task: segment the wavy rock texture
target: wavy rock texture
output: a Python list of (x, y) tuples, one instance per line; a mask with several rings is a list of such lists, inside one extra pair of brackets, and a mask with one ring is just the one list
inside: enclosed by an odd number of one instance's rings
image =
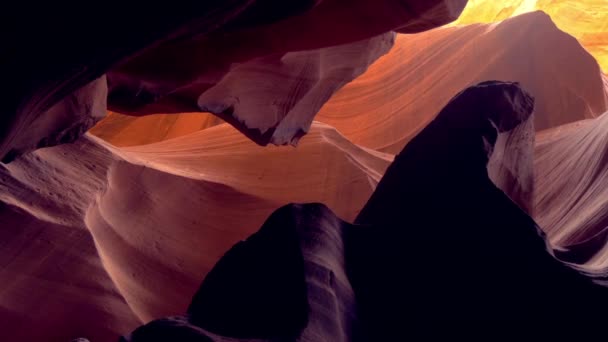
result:
[[(536, 196), (537, 220), (545, 229), (551, 242), (560, 249), (560, 255), (563, 259), (577, 263), (586, 263), (592, 271), (600, 273), (607, 268), (606, 259), (608, 237), (606, 233), (608, 204), (605, 187), (606, 177), (606, 154), (608, 115), (604, 114), (598, 118), (579, 122), (540, 133), (537, 140), (535, 167), (537, 171), (536, 180), (538, 192)], [(559, 196), (559, 194), (569, 194), (566, 196)]]
[[(170, 8), (154, 7), (145, 16), (139, 15), (141, 7), (135, 4), (131, 6), (117, 2), (110, 2), (92, 12), (85, 6), (72, 6), (67, 10), (60, 4), (35, 4), (37, 13), (31, 13), (32, 4), (26, 1), (15, 5), (12, 11), (2, 18), (6, 55), (1, 64), (5, 82), (11, 85), (5, 94), (6, 99), (0, 108), (0, 159), (6, 160), (6, 156), (12, 157), (9, 151), (22, 146), (15, 146), (14, 139), (23, 139), (31, 125), (42, 125), (62, 131), (71, 126), (72, 122), (63, 122), (64, 116), (78, 117), (73, 121), (88, 121), (84, 107), (77, 106), (73, 111), (57, 118), (45, 116), (45, 113), (72, 93), (77, 91), (101, 76), (114, 65), (150, 45), (195, 32), (204, 34), (226, 23), (241, 13), (252, 1), (234, 0), (230, 1), (211, 1), (203, 3), (182, 3)], [(41, 137), (35, 137), (27, 144), (30, 148), (36, 145)], [(107, 19), (112, 17), (112, 25), (107, 25)], [(45, 117), (52, 122), (38, 122)], [(96, 98), (96, 94), (88, 94), (89, 98)], [(121, 8), (120, 13), (116, 13), (115, 8)], [(44, 61), (39, 60), (44, 55)]]
[(89, 232), (81, 228), (58, 224), (39, 219), (17, 207), (10, 206), (2, 203), (0, 209), (0, 251), (1, 265), (0, 276), (3, 286), (0, 296), (0, 327), (3, 341), (69, 341), (79, 336), (87, 336), (94, 341), (115, 341), (117, 335), (131, 329), (140, 322), (135, 316), (108, 276), (99, 258), (96, 246)]
[[(155, 65), (149, 75), (131, 75), (126, 72), (116, 71), (109, 73), (110, 95), (110, 107), (120, 112), (135, 114), (177, 112), (196, 109), (213, 113), (230, 123), (251, 139), (262, 145), (295, 143), (305, 133), (318, 109), (335, 91), (360, 74), (375, 60), (389, 50), (393, 42), (394, 33), (387, 33), (358, 42), (315, 50), (271, 54), (251, 60), (240, 60), (241, 56), (217, 56), (219, 65), (200, 57), (200, 53), (193, 56), (191, 50), (204, 48), (204, 55), (209, 56), (208, 51), (222, 51), (220, 47), (206, 46), (205, 41), (191, 43), (185, 47), (171, 47), (170, 53), (179, 56), (199, 57), (189, 62), (193, 65), (189, 70), (163, 70), (175, 66), (183, 68), (184, 64), (167, 64), (163, 62), (169, 57), (150, 56), (154, 61), (142, 60), (145, 56), (137, 58), (129, 64)], [(187, 80), (173, 80), (165, 79), (148, 81), (145, 77), (156, 77), (156, 73), (163, 75), (188, 75)], [(178, 86), (182, 82), (188, 82)]]
[(368, 253), (358, 251), (352, 254), (350, 278), (357, 298), (361, 320), (370, 338), (384, 340), (404, 336), (444, 339), (456, 336), (484, 339), (500, 330), (518, 336), (522, 334), (539, 334), (551, 338), (557, 337), (563, 332), (547, 331), (546, 325), (565, 321), (574, 329), (588, 329), (601, 334), (600, 322), (606, 318), (600, 313), (608, 298), (608, 290), (555, 259), (547, 246), (540, 228), (498, 188), (490, 180), (486, 166), (496, 134), (510, 130), (532, 112), (532, 99), (514, 84), (490, 82), (468, 89), (452, 100), (423, 131), (410, 141), (387, 170), (376, 190), (355, 221), (378, 228), (383, 233), (366, 236), (365, 249)]
[[(91, 136), (72, 144), (36, 151), (2, 168), (2, 201), (23, 210), (28, 218), (71, 228), (91, 235), (104, 267), (99, 279), (112, 279), (115, 287), (108, 289), (109, 293), (121, 294), (115, 305), (131, 310), (118, 323), (115, 316), (104, 316), (106, 305), (95, 301), (86, 304), (93, 317), (80, 325), (82, 335), (101, 338), (134, 328), (136, 322), (184, 312), (200, 280), (231, 245), (252, 233), (275, 208), (286, 202), (323, 201), (341, 217), (348, 220), (354, 220), (393, 157), (354, 145), (328, 125), (316, 123), (297, 149), (257, 146), (225, 123), (190, 135), (149, 145), (117, 149)], [(487, 126), (486, 144), (478, 140), (486, 154), (493, 141), (498, 142), (493, 150), (503, 154), (490, 169), (494, 180), (509, 185), (503, 188), (524, 210), (529, 202), (529, 159), (511, 156), (510, 145), (525, 149), (532, 127), (530, 118), (514, 130), (493, 135), (494, 125)], [(40, 324), (41, 330), (11, 330), (24, 324), (37, 324), (38, 319), (30, 313), (12, 319), (13, 324), (6, 331), (25, 340), (39, 336), (72, 336), (68, 326)], [(524, 114), (530, 106), (521, 95), (504, 102), (480, 101), (479, 104), (515, 106)], [(46, 293), (51, 303), (62, 300), (59, 283), (50, 285)], [(9, 292), (2, 303), (6, 311), (18, 311), (20, 303)], [(38, 288), (37, 279), (26, 278), (19, 284), (20, 288)], [(52, 253), (44, 250), (31, 252), (52, 262), (56, 260)], [(13, 225), (25, 219), (15, 218), (8, 224)], [(288, 183), (278, 184), (278, 178)], [(69, 321), (70, 313), (62, 317)], [(19, 266), (9, 263), (7, 268)], [(460, 126), (456, 121), (449, 124)]]
[(586, 52), (575, 39), (556, 28), (548, 16), (540, 12), (533, 12), (496, 24), (443, 28), (415, 35), (398, 36), (394, 48), (387, 55), (382, 57), (364, 74), (335, 94), (319, 113), (316, 119), (335, 127), (354, 143), (386, 152), (396, 153), (417, 133), (430, 122), (435, 114), (446, 104), (451, 95), (466, 87), (481, 81), (495, 79), (520, 82), (536, 99), (535, 128), (539, 130), (586, 118), (595, 117), (608, 109), (608, 102), (601, 73), (593, 57)]
[(602, 321), (595, 310), (606, 306), (608, 290), (555, 259), (547, 248), (543, 235), (534, 222), (491, 182), (486, 168), (499, 132), (506, 133), (528, 119), (533, 109), (533, 100), (514, 83), (486, 82), (458, 94), (420, 134), (409, 143), (390, 166), (370, 199), (356, 219), (361, 226), (346, 224), (324, 206), (315, 204), (286, 206), (272, 214), (259, 231), (227, 252), (208, 275), (193, 299), (186, 316), (154, 321), (136, 330), (125, 341), (155, 341), (177, 336), (189, 341), (223, 341), (227, 337), (236, 340), (367, 341), (423, 337), (427, 338), (482, 337), (489, 331), (507, 331), (516, 334), (533, 332), (552, 337), (562, 332), (547, 332), (544, 325), (563, 320), (578, 328)]
[[(322, 201), (346, 218), (353, 218), (366, 200), (388, 164), (386, 159), (372, 155), (352, 145), (327, 126), (317, 126), (320, 131), (312, 132), (297, 150), (274, 149), (274, 154), (251, 143), (228, 126), (224, 125), (178, 139), (121, 152), (130, 163), (118, 163), (108, 174), (109, 187), (87, 214), (87, 223), (96, 239), (100, 239), (100, 251), (110, 269), (116, 269), (114, 280), (139, 317), (145, 320), (180, 311), (189, 301), (188, 295), (224, 251), (235, 242), (251, 233), (273, 209), (284, 203)], [(117, 234), (128, 242), (122, 255), (114, 248), (119, 240)], [(175, 255), (175, 259), (163, 260), (164, 267), (147, 262), (165, 259), (164, 254)], [(156, 296), (158, 292), (175, 294), (171, 301)], [(130, 245), (136, 245), (135, 251), (144, 251), (140, 262)], [(168, 200), (175, 206), (162, 204)], [(160, 183), (166, 191), (157, 189)], [(145, 164), (148, 168), (132, 164)], [(103, 246), (109, 246), (106, 254)]]
[[(247, 0), (231, 0), (200, 3), (174, 3), (169, 10), (162, 6), (149, 8), (146, 16), (139, 15), (140, 7), (110, 2), (101, 11), (87, 11), (74, 6), (69, 12), (58, 6), (40, 6), (38, 15), (30, 17), (30, 26), (13, 19), (29, 13), (28, 6), (18, 6), (3, 23), (12, 34), (6, 38), (7, 53), (2, 65), (6, 83), (13, 85), (0, 108), (0, 159), (7, 163), (20, 153), (35, 148), (41, 139), (46, 143), (61, 143), (65, 130), (70, 132), (68, 141), (84, 132), (82, 122), (91, 125), (91, 119), (99, 116), (87, 111), (89, 104), (68, 107), (63, 116), (45, 114), (68, 96), (78, 96), (84, 90), (86, 99), (102, 97), (102, 92), (90, 92), (91, 82), (107, 73), (109, 92), (109, 107), (129, 114), (183, 112), (212, 110), (260, 144), (294, 142), (307, 130), (318, 107), (337, 89), (358, 75), (376, 58), (389, 48), (393, 30), (415, 32), (436, 27), (456, 19), (467, 0), (386, 0), (382, 1), (298, 0), (286, 5), (279, 1)], [(248, 97), (248, 93), (264, 90), (250, 84), (234, 90), (229, 87), (235, 77), (263, 83), (256, 74), (269, 75), (269, 71), (275, 75), (273, 91), (285, 92), (273, 98)], [(31, 126), (41, 126), (30, 140), (26, 140)], [(253, 105), (251, 112), (240, 108), (239, 103)], [(267, 105), (274, 109), (269, 112), (258, 109)], [(122, 9), (119, 16), (110, 10), (116, 7)], [(45, 64), (37, 60), (41, 53), (46, 57)], [(70, 15), (79, 11), (88, 15)], [(107, 25), (107, 18), (112, 18), (112, 25)]]
[(143, 116), (135, 116), (125, 115), (113, 112), (109, 112), (107, 116), (88, 132), (110, 143), (115, 146), (121, 147), (142, 145), (149, 144), (186, 135), (211, 127), (224, 123), (218, 116), (207, 113), (154, 114)]
[(564, 0), (510, 0), (497, 2), (493, 1), (469, 0), (465, 10), (454, 24), (491, 23), (532, 11), (541, 10), (547, 13), (561, 29), (575, 37), (597, 60), (604, 72), (608, 72), (608, 2), (604, 0), (584, 0), (580, 1)]
[[(416, 133), (420, 131), (447, 102), (451, 95), (472, 84), (491, 79), (519, 81), (536, 99), (535, 127), (541, 130), (578, 120), (597, 116), (608, 109), (608, 95), (605, 90), (605, 79), (593, 58), (572, 37), (558, 29), (547, 16), (540, 12), (533, 12), (498, 24), (443, 28), (414, 35), (398, 35), (394, 47), (370, 67), (368, 71), (338, 91), (321, 109), (315, 119), (334, 126), (352, 141), (360, 145), (392, 153), (398, 152)], [(195, 116), (189, 114), (183, 119), (175, 119), (169, 115), (159, 116), (155, 119), (144, 117), (135, 119), (112, 114), (91, 132), (119, 146), (132, 145), (139, 141), (146, 142), (158, 141), (175, 134), (189, 133), (208, 123), (205, 115)], [(188, 130), (183, 128), (185, 122), (190, 122)]]
[(1, 157), (2, 163), (7, 163), (23, 153), (39, 148), (73, 142), (93, 126), (106, 115), (106, 104), (107, 90), (106, 77), (102, 76), (68, 95), (45, 110), (39, 113), (37, 117), (19, 118), (12, 129), (4, 132), (6, 141), (10, 141), (10, 148)]
[[(419, 35), (398, 36), (395, 48), (364, 75), (338, 92), (322, 110), (321, 119), (340, 127), (315, 122), (297, 148), (259, 147), (229, 125), (202, 114), (152, 116), (133, 119), (115, 115), (93, 131), (122, 149), (89, 134), (71, 144), (37, 150), (0, 167), (1, 281), (8, 286), (0, 295), (1, 330), (8, 340), (66, 340), (81, 334), (95, 340), (109, 340), (155, 318), (185, 313), (200, 281), (232, 245), (252, 234), (277, 207), (289, 202), (323, 202), (329, 206), (294, 206), (282, 209), (263, 225), (271, 231), (239, 245), (200, 290), (202, 304), (191, 305), (198, 326), (182, 317), (153, 322), (131, 336), (134, 341), (180, 336), (180, 340), (221, 340), (219, 334), (241, 337), (318, 339), (320, 335), (338, 339), (392, 340), (424, 332), (427, 339), (448, 331), (450, 339), (471, 327), (507, 330), (533, 319), (538, 330), (552, 324), (592, 330), (605, 324), (603, 313), (606, 292), (553, 258), (529, 213), (538, 220), (558, 258), (572, 263), (568, 265), (603, 282), (606, 275), (603, 182), (604, 117), (540, 132), (534, 160), (532, 156), (533, 129), (540, 129), (595, 116), (606, 110), (606, 79), (585, 52), (541, 14), (533, 13), (494, 25), (446, 28)], [(96, 97), (105, 85), (101, 78), (78, 92), (71, 92), (132, 51), (103, 52), (107, 45), (137, 42), (141, 48), (161, 36), (167, 39), (110, 71), (110, 105), (137, 112), (200, 110), (201, 98), (224, 111), (230, 104), (239, 111), (222, 113), (228, 120), (245, 108), (264, 108), (270, 98), (251, 99), (264, 92), (251, 86), (259, 75), (278, 71), (268, 89), (284, 86), (271, 114), (252, 117), (261, 136), (240, 128), (251, 137), (278, 138), (275, 133), (298, 132), (306, 126), (300, 106), (316, 106), (391, 44), (389, 29), (411, 33), (434, 26), (460, 12), (462, 2), (349, 2), (348, 12), (341, 1), (303, 1), (295, 12), (280, 6), (273, 12), (264, 12), (276, 2), (208, 3), (199, 6), (218, 6), (217, 17), (200, 19), (201, 8), (187, 14), (192, 21), (180, 31), (171, 11), (159, 31), (145, 32), (146, 24), (112, 43), (101, 32), (70, 57), (72, 33), (57, 47), (53, 34), (74, 31), (69, 17), (52, 17), (60, 23), (39, 36), (49, 41), (15, 50), (23, 53), (45, 48), (58, 70), (48, 70), (25, 55), (21, 69), (9, 70), (8, 80), (22, 72), (45, 82), (17, 82), (2, 106), (1, 127), (10, 133), (0, 148), (11, 158), (35, 145), (45, 146), (76, 139), (97, 117), (105, 104)], [(463, 93), (432, 121), (452, 94), (484, 77), (517, 80), (536, 97), (536, 114), (529, 117), (532, 101), (515, 84), (490, 82)], [(392, 153), (408, 144), (363, 212), (359, 213), (394, 158)], [(330, 62), (353, 53), (359, 60), (342, 71)], [(414, 318), (387, 315), (396, 307), (417, 311)], [(282, 316), (286, 303), (298, 306), (312, 309)], [(125, 32), (128, 8), (117, 19), (116, 32)], [(268, 277), (233, 272), (244, 264)], [(489, 61), (475, 74), (470, 72), (473, 59)], [(377, 226), (375, 231), (345, 223), (337, 218)], [(284, 243), (299, 246), (302, 257), (280, 248)], [(215, 101), (233, 91), (240, 100)], [(83, 23), (82, 34), (89, 34), (93, 19)], [(499, 120), (505, 109), (513, 115), (510, 121)], [(300, 295), (302, 286), (319, 297)], [(562, 55), (546, 53), (561, 44)], [(353, 293), (360, 311), (352, 315)], [(252, 289), (241, 287), (243, 279), (257, 286)], [(530, 59), (521, 60), (521, 51), (531, 52)], [(502, 92), (483, 92), (500, 84)], [(255, 310), (265, 298), (264, 314)], [(200, 49), (184, 55), (194, 45), (201, 42)], [(236, 332), (225, 323), (240, 323)], [(484, 121), (487, 111), (498, 115)], [(370, 25), (359, 25), (364, 14)], [(388, 225), (389, 217), (403, 226)], [(381, 63), (395, 75), (383, 73)], [(273, 127), (280, 113), (285, 119)], [(31, 61), (33, 70), (21, 70)], [(242, 89), (233, 79), (242, 78)], [(412, 327), (403, 333), (403, 322)]]
[(279, 208), (270, 216), (260, 230), (228, 251), (208, 275), (193, 299), (188, 311), (188, 317), (174, 317), (152, 321), (126, 337), (124, 341), (159, 341), (178, 338), (183, 341), (224, 341), (226, 336), (239, 339), (318, 341), (328, 340), (341, 341), (361, 340), (357, 330), (357, 313), (354, 292), (347, 277), (345, 251), (347, 235), (357, 228), (341, 220), (330, 210), (322, 204), (292, 205)]
[(96, 193), (103, 189), (107, 166), (113, 159), (108, 151), (98, 148), (87, 140), (79, 139), (76, 143), (63, 145), (57, 148), (41, 149), (8, 165), (0, 167), (0, 199), (3, 204), (1, 214), (2, 230), (2, 282), (7, 286), (0, 296), (0, 305), (2, 313), (2, 336), (8, 341), (32, 341), (37, 340), (64, 341), (81, 336), (87, 336), (93, 340), (112, 341), (119, 333), (140, 322), (115, 286), (107, 272), (107, 267), (99, 258), (99, 247), (83, 223), (83, 218)]
[(535, 176), (534, 162), (535, 154), (530, 152), (534, 150), (535, 143), (534, 120), (533, 114), (513, 129), (509, 131), (499, 133), (493, 148), (493, 152), (488, 162), (488, 174), (493, 183), (507, 194), (512, 201), (528, 214), (532, 216), (534, 214)]
[[(323, 124), (314, 124), (311, 132), (296, 149), (257, 146), (226, 123), (194, 134), (156, 144), (118, 150), (93, 137), (83, 138), (73, 144), (35, 151), (3, 167), (0, 197), (3, 202), (23, 210), (21, 216), (8, 215), (2, 226), (19, 228), (27, 220), (53, 227), (57, 226), (83, 241), (93, 241), (105, 268), (97, 270), (93, 279), (105, 279), (108, 294), (100, 293), (116, 301), (117, 316), (108, 315), (108, 303), (99, 299), (82, 304), (91, 315), (83, 322), (74, 318), (84, 312), (77, 308), (61, 314), (62, 324), (46, 324), (38, 313), (53, 312), (54, 303), (65, 301), (64, 282), (53, 282), (42, 288), (37, 277), (23, 277), (19, 283), (14, 283), (15, 270), (22, 266), (22, 259), (6, 259), (4, 284), (15, 284), (15, 290), (3, 292), (2, 311), (23, 313), (10, 318), (11, 325), (5, 327), (4, 334), (30, 340), (40, 335), (61, 341), (75, 333), (103, 340), (134, 328), (136, 323), (184, 311), (202, 278), (229, 247), (252, 233), (274, 209), (285, 203), (323, 201), (341, 216), (353, 220), (393, 157), (360, 148), (350, 143), (332, 128)], [(46, 259), (49, 265), (67, 263), (62, 272), (80, 275), (82, 264), (74, 262), (68, 263), (56, 248), (30, 248), (27, 260)], [(20, 306), (29, 302), (14, 294), (17, 288), (21, 291), (34, 288), (49, 301), (29, 313)], [(17, 240), (6, 240), (3, 250), (10, 253), (21, 248)], [(84, 249), (72, 252), (79, 258), (91, 257), (95, 250)], [(55, 272), (43, 264), (29, 261), (42, 272)], [(75, 287), (75, 295), (82, 299), (89, 295)], [(68, 245), (57, 233), (48, 238)], [(71, 319), (81, 324), (80, 329), (71, 328)], [(37, 325), (40, 329), (21, 329), (25, 325)], [(109, 284), (108, 275), (116, 287)]]
[(364, 41), (313, 51), (296, 52), (260, 58), (248, 63), (231, 68), (230, 72), (196, 99), (197, 105), (201, 110), (213, 113), (230, 123), (255, 142), (264, 145), (271, 143), (278, 145), (290, 144), (294, 145), (308, 130), (316, 113), (335, 91), (365, 71), (370, 64), (390, 50), (394, 40), (394, 33), (387, 33)]
[[(110, 277), (124, 301), (117, 298), (119, 304), (133, 312), (130, 320), (113, 321), (115, 317), (95, 315), (79, 330), (85, 336), (104, 338), (136, 320), (144, 321), (184, 311), (201, 278), (231, 245), (250, 234), (274, 208), (288, 202), (323, 201), (344, 219), (354, 219), (393, 157), (358, 147), (349, 142), (332, 128), (323, 124), (314, 124), (312, 131), (295, 150), (275, 147), (262, 148), (252, 143), (226, 123), (189, 135), (155, 144), (119, 149), (113, 148), (96, 138), (81, 139), (74, 144), (39, 150), (17, 160), (3, 168), (2, 187), (2, 201), (25, 211), (24, 215), (30, 219), (66, 227), (92, 237), (105, 269), (98, 277)], [(40, 331), (18, 330), (26, 340), (34, 337), (33, 333), (51, 336), (66, 336), (65, 325), (41, 325)], [(58, 302), (61, 298), (60, 283), (49, 285), (46, 295)], [(8, 292), (4, 304), (6, 310), (18, 311), (20, 303)], [(52, 264), (56, 259), (50, 251), (38, 250), (35, 258), (47, 257)], [(86, 305), (91, 313), (106, 312), (94, 300)], [(37, 286), (35, 279), (25, 278), (19, 288), (32, 288)], [(24, 314), (18, 322), (37, 324), (37, 318)], [(23, 218), (15, 218), (6, 225), (17, 225)], [(62, 317), (69, 322), (70, 314)], [(99, 329), (97, 323), (108, 329)], [(9, 263), (7, 267), (19, 267)]]

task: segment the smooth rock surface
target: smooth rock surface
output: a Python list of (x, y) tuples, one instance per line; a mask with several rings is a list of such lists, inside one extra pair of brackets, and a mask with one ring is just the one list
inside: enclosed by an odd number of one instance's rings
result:
[(320, 111), (315, 119), (335, 127), (350, 140), (359, 145), (395, 154), (431, 121), (455, 93), (464, 88), (486, 80), (498, 80), (518, 82), (536, 98), (534, 126), (537, 131), (582, 119), (595, 117), (608, 110), (608, 103), (601, 71), (592, 56), (571, 36), (559, 30), (546, 14), (539, 12), (532, 12), (491, 25), (478, 24), (459, 27), (442, 28), (414, 35), (398, 35), (394, 48), (370, 67), (368, 71), (335, 94)]
[[(8, 287), (0, 298), (0, 307), (5, 314), (2, 336), (24, 340), (65, 341), (80, 335), (94, 340), (111, 341), (140, 324), (155, 318), (184, 313), (202, 278), (233, 244), (253, 233), (271, 212), (285, 203), (323, 201), (341, 216), (353, 220), (393, 157), (354, 146), (328, 125), (314, 123), (312, 131), (303, 139), (298, 148), (260, 147), (227, 124), (156, 144), (119, 149), (88, 135), (71, 144), (36, 150), (0, 168), (0, 196), (3, 234), (7, 235), (0, 249), (6, 263), (0, 269), (0, 278)], [(90, 289), (90, 281), (103, 285), (104, 290)], [(54, 280), (42, 286), (39, 278)], [(47, 313), (54, 313), (57, 320), (47, 319)], [(11, 208), (16, 208), (20, 214), (16, 216)], [(28, 325), (38, 329), (24, 329)]]
[[(0, 160), (7, 162), (41, 142), (52, 143), (74, 140), (92, 125), (90, 104), (62, 104), (63, 116), (46, 114), (69, 96), (80, 98), (79, 92), (86, 86), (85, 97), (94, 99), (106, 97), (102, 89), (88, 94), (90, 83), (107, 73), (108, 108), (131, 115), (209, 110), (222, 117), (259, 144), (276, 143), (294, 143), (307, 130), (317, 109), (333, 92), (365, 70), (370, 63), (389, 48), (393, 30), (415, 32), (436, 27), (457, 19), (467, 0), (385, 0), (381, 1), (357, 0), (292, 1), (289, 6), (273, 0), (230, 0), (232, 1), (178, 2), (168, 6), (147, 6), (147, 15), (140, 15), (141, 6), (114, 2), (105, 3), (102, 10), (93, 11), (77, 6), (67, 10), (60, 4), (39, 6), (36, 15), (30, 15), (27, 0), (12, 11), (11, 18), (3, 18), (7, 52), (1, 66), (7, 84), (12, 84), (0, 109)], [(264, 81), (255, 72), (267, 77), (271, 71), (279, 83), (267, 91), (285, 90), (285, 94), (265, 98), (259, 105), (276, 106), (274, 111), (255, 109), (242, 111), (237, 104), (241, 101), (249, 104), (260, 97), (247, 98), (248, 92), (259, 89), (248, 84), (244, 89), (226, 89), (225, 84), (235, 77), (254, 78), (253, 83)], [(31, 137), (28, 133), (31, 125), (39, 126)], [(28, 25), (13, 18), (28, 17)], [(113, 8), (120, 8), (119, 14), (113, 12)]]
[(608, 240), (606, 228), (608, 221), (608, 203), (605, 184), (607, 180), (606, 165), (608, 115), (604, 114), (598, 118), (580, 121), (539, 133), (535, 152), (536, 156), (535, 162), (537, 191), (535, 198), (536, 218), (547, 233), (552, 244), (557, 247), (560, 258), (578, 264), (586, 264), (591, 272), (603, 274), (608, 265), (606, 261), (606, 244)]
[(454, 25), (462, 25), (476, 23), (491, 23), (532, 11), (540, 10), (550, 15), (557, 25), (561, 29), (575, 37), (597, 60), (604, 72), (608, 72), (608, 2), (603, 0), (508, 0), (499, 2), (495, 1), (469, 0), (465, 10)]
[(186, 316), (156, 320), (137, 329), (124, 340), (133, 342), (160, 341), (159, 337), (183, 336), (188, 341), (294, 340), (301, 341), (367, 341), (408, 339), (485, 338), (503, 330), (508, 335), (530, 334), (557, 337), (563, 332), (545, 329), (548, 324), (564, 322), (574, 329), (602, 330), (599, 323), (606, 319), (599, 313), (608, 301), (608, 290), (555, 258), (534, 221), (491, 182), (487, 168), (498, 134), (512, 130), (530, 118), (534, 102), (516, 83), (486, 82), (459, 93), (437, 116), (396, 158), (353, 225), (344, 222), (324, 206), (318, 204), (290, 205), (273, 212), (258, 232), (236, 245), (224, 255), (207, 276), (193, 299)]

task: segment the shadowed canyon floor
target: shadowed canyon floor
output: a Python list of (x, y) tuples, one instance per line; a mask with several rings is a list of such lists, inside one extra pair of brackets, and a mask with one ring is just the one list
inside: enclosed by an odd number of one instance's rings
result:
[[(81, 335), (95, 341), (113, 341), (132, 330), (130, 341), (210, 341), (237, 338), (362, 341), (425, 337), (452, 338), (480, 326), (516, 332), (522, 326), (544, 333), (543, 323), (592, 330), (603, 327), (606, 301), (605, 276), (608, 271), (608, 198), (607, 194), (608, 82), (589, 49), (592, 33), (601, 30), (586, 19), (576, 35), (583, 45), (561, 30), (581, 16), (554, 18), (573, 6), (562, 5), (551, 16), (535, 11), (494, 24), (455, 25), (413, 34), (453, 20), (465, 1), (355, 1), (347, 12), (340, 1), (299, 1), (300, 9), (281, 7), (268, 16), (260, 16), (274, 1), (233, 1), (217, 7), (216, 18), (191, 16), (195, 23), (176, 31), (178, 18), (146, 36), (144, 28), (123, 39), (159, 45), (108, 70), (104, 65), (129, 54), (126, 50), (108, 54), (86, 42), (82, 53), (68, 58), (84, 61), (100, 52), (84, 74), (37, 65), (31, 72), (52, 81), (16, 87), (13, 94), (29, 105), (12, 112), (10, 101), (3, 105), (1, 152), (14, 161), (0, 165), (0, 281), (0, 339), (11, 341), (67, 341)], [(512, 14), (496, 16), (488, 6), (488, 23), (541, 7), (542, 1), (522, 2)], [(111, 114), (85, 135), (84, 131), (106, 113), (107, 106), (136, 116)], [(492, 79), (518, 82), (534, 100), (516, 84), (492, 81), (461, 91), (472, 85)], [(258, 145), (298, 141), (297, 148)], [(200, 29), (211, 22), (223, 27), (211, 33)], [(361, 13), (371, 18), (368, 26), (356, 26)], [(54, 60), (70, 53), (52, 50)], [(114, 34), (126, 25), (119, 17)], [(51, 37), (59, 26), (37, 38)], [(28, 58), (12, 66), (27, 67)], [(62, 76), (70, 81), (54, 88)], [(295, 32), (307, 23), (311, 31)], [(180, 38), (195, 31), (194, 40)], [(338, 28), (336, 15), (347, 24)], [(182, 111), (213, 111), (218, 115)]]

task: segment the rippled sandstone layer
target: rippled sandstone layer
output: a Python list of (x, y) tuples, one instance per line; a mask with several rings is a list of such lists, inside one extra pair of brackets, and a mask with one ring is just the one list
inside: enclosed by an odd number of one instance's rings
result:
[(574, 36), (597, 60), (604, 72), (608, 72), (608, 0), (507, 0), (501, 1), (469, 0), (464, 12), (454, 24), (491, 23), (532, 11), (541, 10), (550, 15), (558, 27)]

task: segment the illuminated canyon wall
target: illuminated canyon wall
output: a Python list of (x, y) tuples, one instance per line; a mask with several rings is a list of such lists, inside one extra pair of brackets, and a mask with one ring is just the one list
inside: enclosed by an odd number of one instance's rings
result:
[(532, 11), (541, 10), (548, 14), (559, 28), (575, 37), (596, 59), (605, 73), (608, 72), (608, 0), (586, 0), (582, 1), (570, 0), (513, 0), (497, 1), (469, 0), (466, 9), (454, 24), (461, 25), (480, 23), (491, 23)]
[[(466, 1), (323, 1), (298, 1), (301, 7), (279, 6), (273, 1), (236, 1), (219, 5), (216, 19), (185, 28), (198, 30), (212, 23), (217, 30), (189, 35), (182, 31), (129, 58), (122, 51), (107, 52), (112, 40), (84, 41), (82, 49), (99, 46), (100, 59), (86, 69), (49, 69), (45, 76), (60, 83), (20, 83), (3, 108), (0, 175), (0, 279), (6, 287), (0, 293), (0, 336), (9, 341), (65, 341), (80, 336), (96, 341), (112, 341), (137, 329), (128, 339), (133, 342), (190, 336), (195, 340), (234, 338), (314, 340), (392, 340), (404, 337), (404, 318), (390, 313), (409, 302), (419, 315), (408, 333), (431, 331), (428, 322), (461, 322), (451, 330), (433, 330), (434, 335), (472, 331), (458, 309), (433, 317), (446, 302), (456, 309), (468, 303), (483, 312), (537, 322), (539, 317), (590, 330), (603, 328), (606, 290), (602, 285), (607, 271), (608, 212), (606, 147), (608, 139), (608, 79), (605, 74), (606, 1), (470, 1), (459, 20), (439, 28), (457, 17)], [(96, 63), (115, 58), (121, 61), (109, 68)], [(71, 49), (49, 51), (55, 61)], [(493, 320), (486, 326), (498, 329), (506, 320)], [(445, 277), (462, 280), (444, 288)], [(140, 29), (124, 40), (142, 38)], [(109, 109), (115, 111), (89, 130)], [(38, 63), (28, 73), (46, 69)], [(127, 25), (117, 17), (117, 28)], [(518, 307), (527, 305), (526, 317)], [(497, 298), (492, 291), (509, 294)], [(480, 300), (479, 292), (493, 300)]]

